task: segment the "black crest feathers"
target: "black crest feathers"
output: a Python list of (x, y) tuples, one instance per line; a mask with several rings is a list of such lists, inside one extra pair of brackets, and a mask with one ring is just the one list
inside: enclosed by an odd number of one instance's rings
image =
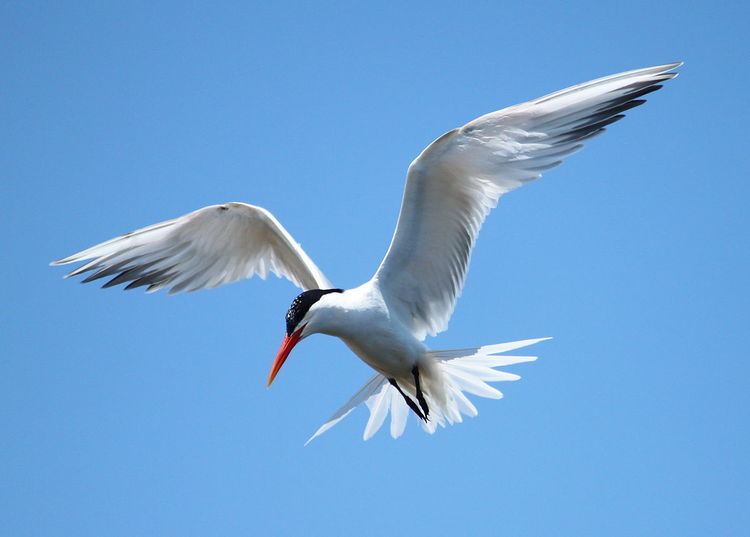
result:
[(342, 293), (343, 289), (329, 289), (325, 290), (319, 289), (312, 289), (304, 292), (298, 295), (293, 301), (286, 315), (286, 330), (288, 337), (292, 334), (301, 320), (305, 317), (311, 306), (319, 300), (323, 295), (335, 292)]

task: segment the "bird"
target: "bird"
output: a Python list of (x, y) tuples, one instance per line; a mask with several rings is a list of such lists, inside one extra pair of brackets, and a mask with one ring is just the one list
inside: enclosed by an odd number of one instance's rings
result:
[(266, 381), (269, 388), (296, 345), (315, 333), (339, 338), (375, 374), (309, 438), (308, 443), (334, 426), (363, 402), (370, 412), (362, 438), (370, 439), (391, 415), (390, 434), (395, 439), (403, 434), (410, 414), (428, 434), (479, 413), (467, 395), (499, 399), (503, 394), (488, 383), (519, 380), (519, 375), (498, 368), (535, 360), (535, 356), (507, 354), (550, 338), (537, 338), (461, 349), (433, 350), (424, 341), (446, 330), (465, 281), (473, 249), (483, 222), (502, 196), (542, 176), (645, 101), (644, 97), (677, 76), (678, 62), (618, 73), (564, 89), (533, 100), (483, 115), (438, 137), (415, 158), (408, 168), (400, 212), (390, 246), (373, 276), (360, 286), (349, 289), (336, 288), (280, 222), (268, 210), (239, 201), (208, 206), (185, 215), (130, 232), (51, 263), (57, 265), (84, 262), (64, 277), (87, 274), (82, 283), (108, 278), (103, 288), (125, 284), (125, 289), (145, 288), (148, 294), (165, 288), (170, 294), (211, 288), (255, 276), (265, 279), (269, 272), (287, 279), (303, 290), (292, 302), (285, 316), (285, 334)]

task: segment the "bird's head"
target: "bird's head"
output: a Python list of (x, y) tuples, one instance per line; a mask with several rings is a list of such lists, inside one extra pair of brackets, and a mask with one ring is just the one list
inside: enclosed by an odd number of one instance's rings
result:
[(342, 293), (343, 289), (314, 289), (305, 291), (297, 296), (292, 302), (286, 314), (286, 333), (269, 374), (267, 385), (270, 386), (292, 350), (299, 341), (315, 332), (315, 318), (320, 308), (315, 306), (320, 304), (321, 298), (330, 293)]

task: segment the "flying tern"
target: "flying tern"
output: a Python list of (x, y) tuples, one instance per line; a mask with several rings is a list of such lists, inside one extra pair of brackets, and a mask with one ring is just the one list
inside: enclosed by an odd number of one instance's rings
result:
[(337, 337), (376, 372), (355, 395), (310, 437), (310, 441), (333, 426), (364, 401), (371, 412), (363, 434), (366, 440), (379, 430), (390, 412), (390, 433), (395, 439), (403, 433), (410, 412), (430, 434), (439, 426), (461, 422), (463, 416), (475, 416), (478, 410), (465, 394), (489, 398), (503, 397), (489, 382), (518, 380), (519, 376), (496, 368), (533, 360), (537, 357), (504, 354), (546, 339), (542, 338), (453, 350), (430, 350), (423, 340), (445, 330), (463, 287), (471, 255), (482, 223), (503, 195), (535, 179), (555, 167), (631, 109), (644, 103), (644, 97), (675, 76), (679, 62), (620, 73), (581, 84), (482, 116), (435, 139), (409, 166), (399, 217), (390, 247), (371, 279), (355, 289), (336, 289), (281, 223), (267, 209), (239, 202), (208, 206), (178, 218), (139, 229), (52, 263), (58, 265), (86, 261), (65, 277), (89, 273), (83, 283), (111, 276), (104, 287), (126, 284), (126, 290), (145, 286), (147, 293), (166, 288), (171, 293), (211, 288), (257, 275), (264, 279), (269, 272), (285, 277), (303, 290), (293, 301), (286, 315), (286, 333), (267, 378), (270, 386), (295, 345), (316, 332)]

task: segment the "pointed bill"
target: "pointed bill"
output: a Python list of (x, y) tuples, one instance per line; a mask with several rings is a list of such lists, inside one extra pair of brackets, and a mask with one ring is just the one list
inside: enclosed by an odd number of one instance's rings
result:
[(270, 387), (278, 373), (294, 347), (298, 343), (301, 338), (302, 331), (304, 327), (297, 330), (288, 336), (285, 336), (273, 364), (267, 380), (267, 386)]

